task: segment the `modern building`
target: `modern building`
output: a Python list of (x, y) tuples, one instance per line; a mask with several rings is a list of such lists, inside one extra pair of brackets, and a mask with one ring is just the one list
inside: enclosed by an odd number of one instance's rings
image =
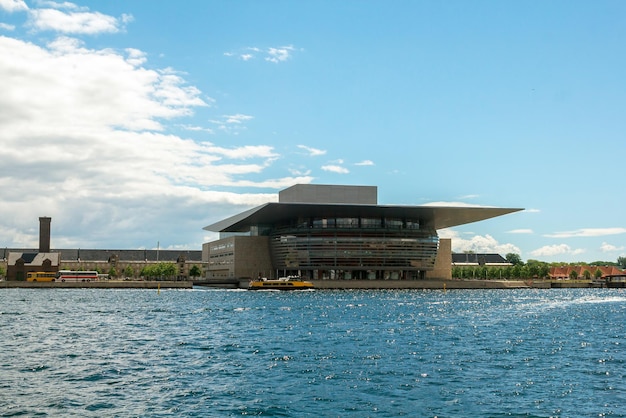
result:
[(220, 233), (219, 240), (203, 244), (203, 259), (207, 267), (207, 279), (248, 278), (262, 277), (273, 278), (290, 275), (298, 275), (310, 280), (416, 280), (428, 278), (450, 278), (452, 261), (449, 240), (439, 240), (437, 230), (487, 219), (522, 210), (513, 208), (378, 205), (377, 186), (301, 185), (293, 186), (280, 192), (278, 202), (270, 202), (205, 227), (205, 230)]

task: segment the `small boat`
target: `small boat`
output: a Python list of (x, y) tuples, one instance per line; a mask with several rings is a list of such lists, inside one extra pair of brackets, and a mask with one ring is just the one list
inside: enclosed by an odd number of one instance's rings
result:
[(272, 279), (262, 278), (251, 281), (248, 288), (250, 290), (300, 290), (313, 289), (314, 287), (313, 283), (304, 280), (298, 277), (282, 277), (284, 278)]

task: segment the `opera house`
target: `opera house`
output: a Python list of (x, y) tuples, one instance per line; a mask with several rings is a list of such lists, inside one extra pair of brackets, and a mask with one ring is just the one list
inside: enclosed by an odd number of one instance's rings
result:
[(205, 227), (206, 231), (219, 232), (219, 240), (203, 244), (202, 260), (206, 262), (207, 279), (250, 278), (264, 277), (271, 278), (295, 275), (311, 280), (378, 280), (413, 281), (427, 279), (449, 279), (451, 275), (451, 249), (450, 240), (439, 239), (437, 230), (484, 220), (522, 210), (515, 208), (379, 205), (376, 186), (355, 186), (298, 184), (279, 192), (278, 202), (269, 202)]

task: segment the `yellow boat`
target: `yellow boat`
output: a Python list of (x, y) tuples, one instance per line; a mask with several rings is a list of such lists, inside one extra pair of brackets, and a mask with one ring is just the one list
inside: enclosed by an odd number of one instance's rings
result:
[(248, 288), (250, 290), (302, 290), (313, 289), (314, 287), (313, 283), (303, 280), (298, 277), (284, 277), (286, 278), (272, 279), (266, 279), (264, 278), (251, 281)]

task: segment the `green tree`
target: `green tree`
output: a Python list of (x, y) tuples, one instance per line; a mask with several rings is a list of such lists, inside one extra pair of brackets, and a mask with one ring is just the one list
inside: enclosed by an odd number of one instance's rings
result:
[(569, 278), (572, 280), (576, 280), (578, 277), (578, 272), (577, 274), (576, 270), (572, 270), (569, 274)]
[(626, 257), (622, 256), (619, 256), (617, 260), (617, 264), (622, 268), (626, 268)]
[(126, 266), (126, 267), (124, 270), (124, 276), (129, 277), (135, 278), (135, 272), (133, 268), (129, 265), (130, 266)]
[(530, 259), (526, 261), (526, 266), (528, 266), (529, 270), (530, 277), (541, 279), (547, 277), (549, 273), (550, 266), (548, 263), (536, 260)]
[(588, 269), (585, 269), (582, 275), (585, 280), (587, 280), (591, 279), (592, 274), (591, 273)]
[(529, 261), (525, 266), (526, 268), (528, 277), (532, 277), (539, 276), (539, 267), (540, 267), (538, 263), (531, 263), (529, 259)]
[(118, 277), (118, 273), (116, 269), (117, 268), (111, 267), (108, 273), (110, 278), (117, 277)]
[(502, 278), (502, 268), (500, 267), (490, 267), (488, 271), (488, 278), (491, 279), (498, 279)]
[(594, 273), (594, 277), (597, 281), (598, 280), (602, 277), (603, 274), (602, 271), (598, 268), (597, 268)]
[(177, 268), (176, 263), (170, 263), (160, 262), (162, 263), (154, 264), (142, 268), (141, 275), (148, 278), (157, 279), (172, 278), (176, 276)]
[(5, 273), (6, 273), (4, 267), (1, 267), (0, 265), (0, 277), (4, 277)]
[(194, 278), (199, 277), (202, 273), (200, 267), (196, 265), (194, 265), (190, 268), (189, 273), (192, 278)]
[(539, 278), (541, 279), (545, 279), (550, 273), (550, 265), (547, 263), (543, 263), (542, 262), (541, 267), (539, 270)]
[(515, 253), (507, 253), (505, 257), (506, 260), (510, 263), (514, 265), (518, 265), (523, 264), (523, 262), (520, 255)]

